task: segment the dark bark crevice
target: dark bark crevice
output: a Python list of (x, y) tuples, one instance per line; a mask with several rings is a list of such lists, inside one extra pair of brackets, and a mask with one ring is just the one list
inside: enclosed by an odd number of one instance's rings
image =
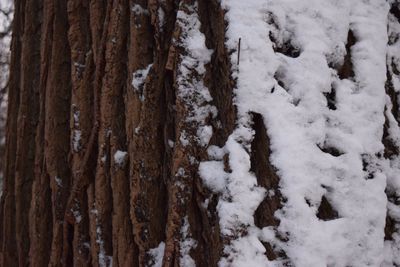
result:
[(351, 51), (352, 46), (357, 42), (356, 38), (352, 30), (350, 29), (348, 33), (346, 45), (346, 54), (344, 58), (344, 61), (342, 65), (338, 70), (338, 75), (340, 79), (349, 79), (354, 78), (355, 74), (354, 73), (352, 60)]
[[(275, 217), (274, 213), (283, 206), (281, 202), (282, 198), (279, 188), (279, 177), (276, 168), (271, 164), (270, 159), (271, 151), (270, 144), (270, 140), (268, 136), (266, 127), (264, 123), (262, 115), (258, 113), (252, 113), (253, 119), (253, 128), (255, 132), (254, 138), (251, 144), (251, 170), (256, 175), (258, 184), (267, 190), (267, 194), (255, 212), (254, 217), (256, 226), (260, 228), (271, 226), (275, 227), (279, 226), (279, 219)], [(269, 260), (274, 260), (282, 256), (280, 252), (276, 251), (271, 244), (264, 244), (266, 249), (266, 254)]]
[(323, 196), (321, 200), (320, 206), (318, 208), (316, 216), (321, 220), (326, 221), (334, 220), (335, 219), (339, 218), (338, 212), (335, 210), (331, 204), (326, 196)]
[(336, 89), (333, 87), (332, 87), (330, 92), (324, 93), (325, 98), (326, 96), (327, 103), (327, 107), (331, 110), (335, 110), (337, 109), (336, 104)]

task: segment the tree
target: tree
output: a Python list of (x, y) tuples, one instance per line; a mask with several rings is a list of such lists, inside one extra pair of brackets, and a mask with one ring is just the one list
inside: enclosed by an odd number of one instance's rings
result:
[(398, 100), (400, 13), (398, 4), (393, 1), (361, 1), (356, 5), (342, 1), (304, 1), (132, 0), (93, 1), (63, 0), (16, 0), (12, 30), (3, 194), (1, 200), (0, 260), (2, 266), (267, 266), (273, 263), (282, 266), (391, 266), (400, 264), (399, 217), (399, 127)]

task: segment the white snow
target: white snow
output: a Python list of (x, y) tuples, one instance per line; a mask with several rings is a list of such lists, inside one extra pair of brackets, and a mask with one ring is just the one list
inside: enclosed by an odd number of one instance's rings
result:
[(73, 115), (73, 125), (74, 129), (73, 130), (72, 143), (73, 151), (75, 152), (79, 152), (82, 146), (82, 142), (81, 140), (82, 136), (82, 132), (80, 129), (80, 112), (78, 108), (75, 104), (72, 105)]
[(141, 101), (144, 101), (145, 95), (145, 82), (149, 72), (153, 64), (149, 64), (146, 68), (137, 70), (133, 73), (132, 80), (132, 85), (136, 93), (137, 92), (139, 95), (139, 99), (140, 97)]
[[(399, 56), (400, 46), (400, 42), (398, 38), (400, 35), (400, 24), (397, 19), (391, 13), (388, 18), (388, 28), (389, 44), (387, 52), (387, 66), (392, 78), (393, 88), (395, 92), (400, 92), (400, 76), (394, 72), (392, 65), (399, 70), (400, 54)], [(383, 166), (384, 171), (387, 176), (387, 192), (395, 199), (390, 199), (387, 205), (388, 215), (399, 223), (400, 221), (400, 210), (399, 206), (392, 203), (397, 200), (397, 204), (400, 196), (400, 181), (399, 177), (400, 169), (400, 158), (397, 156), (392, 156)], [(384, 246), (384, 262), (381, 266), (386, 267), (392, 266), (395, 264), (400, 265), (400, 230), (398, 224), (392, 236), (392, 240), (386, 240)], [(386, 115), (389, 123), (389, 127), (388, 131), (389, 137), (398, 148), (400, 144), (400, 129), (396, 119), (390, 111), (394, 108), (389, 95), (386, 99)]]
[(104, 247), (104, 243), (102, 235), (102, 230), (98, 222), (98, 211), (95, 206), (95, 202), (92, 209), (91, 208), (91, 213), (93, 213), (95, 217), (96, 223), (96, 244), (98, 244), (99, 248), (99, 252), (98, 256), (99, 266), (102, 267), (112, 267), (112, 263), (113, 259), (112, 256), (106, 255)]
[(168, 139), (168, 145), (171, 149), (172, 147), (173, 149), (175, 142), (170, 139)]
[(62, 180), (60, 177), (56, 176), (54, 178), (57, 186), (59, 187), (63, 187)]
[(197, 142), (200, 146), (207, 147), (212, 135), (212, 127), (207, 124), (207, 118), (216, 118), (217, 112), (216, 107), (211, 104), (212, 98), (208, 89), (203, 83), (206, 69), (206, 65), (210, 62), (212, 51), (206, 47), (204, 34), (200, 30), (200, 23), (197, 12), (197, 1), (192, 5), (181, 3), (181, 5), (186, 5), (185, 8), (180, 8), (177, 14), (177, 24), (182, 30), (179, 40), (176, 40), (176, 46), (182, 47), (185, 51), (180, 58), (180, 63), (177, 72), (177, 82), (178, 86), (177, 95), (177, 101), (183, 105), (186, 110), (185, 122), (198, 129), (195, 136), (184, 132), (180, 135), (180, 141), (183, 146)]
[(132, 84), (135, 90), (139, 90), (142, 85), (143, 85), (145, 81), (149, 71), (152, 66), (152, 64), (149, 64), (146, 68), (137, 70), (133, 73)]
[(200, 145), (203, 146), (207, 146), (212, 136), (213, 132), (213, 130), (211, 126), (210, 125), (206, 125), (204, 126), (200, 126), (197, 131), (197, 135), (199, 139)]
[(131, 9), (132, 12), (136, 15), (149, 15), (149, 14), (148, 10), (144, 9), (141, 5), (137, 4), (134, 4)]
[(126, 161), (126, 158), (128, 153), (125, 151), (117, 150), (114, 154), (114, 161), (116, 165), (120, 167), (124, 165)]
[(158, 18), (158, 22), (159, 28), (162, 33), (163, 29), (165, 22), (165, 13), (162, 7), (160, 6), (157, 11)]
[(221, 161), (208, 161), (206, 162), (201, 162), (199, 166), (199, 173), (202, 178), (203, 182), (211, 189), (215, 192), (222, 192), (226, 189), (226, 185), (229, 174), (224, 171), (224, 163)]
[[(227, 11), (225, 17), (228, 23), (226, 46), (232, 51), (231, 58), (233, 76), (236, 80), (235, 102), (238, 112), (237, 127), (223, 148), (209, 150), (211, 161), (201, 163), (199, 171), (204, 183), (215, 192), (222, 194), (217, 206), (222, 234), (230, 237), (232, 241), (224, 249), (228, 256), (221, 258), (219, 266), (282, 266), (280, 260), (269, 261), (263, 253), (264, 249), (260, 241), (267, 238), (263, 235), (267, 230), (269, 242), (284, 249), (291, 263), (298, 267), (345, 266), (382, 266), (385, 252), (395, 258), (399, 250), (399, 240), (384, 244), (384, 230), (387, 205), (385, 190), (389, 172), (384, 169), (386, 162), (378, 156), (383, 150), (382, 137), (386, 99), (385, 95), (388, 3), (382, 0), (349, 1), (345, 0), (310, 0), (306, 1), (284, 0), (221, 0), (221, 4)], [(262, 114), (270, 138), (272, 153), (270, 160), (278, 170), (282, 195), (286, 201), (276, 215), (281, 220), (278, 228), (259, 229), (254, 225), (253, 216), (255, 210), (266, 195), (265, 191), (257, 185), (256, 177), (250, 171), (249, 150), (254, 133), (251, 128), (252, 120), (250, 112)], [(343, 65), (348, 31), (352, 29), (357, 42), (351, 49), (351, 57), (354, 70), (354, 78), (340, 79), (336, 70), (328, 66)], [(316, 212), (324, 194), (339, 214), (339, 218), (328, 221), (317, 219)], [(289, 42), (300, 51), (299, 57), (285, 55), (274, 51), (274, 46), (281, 46)], [(336, 92), (336, 110), (329, 109), (324, 94), (330, 92), (333, 87)], [(322, 144), (337, 148), (342, 154), (335, 157), (318, 149)], [(220, 150), (229, 155), (229, 163), (232, 173), (224, 172)], [(400, 184), (398, 170), (389, 181), (393, 184)], [(237, 46), (241, 38), (240, 65), (237, 64)], [(288, 238), (288, 242), (282, 242), (276, 233)], [(368, 170), (363, 170), (363, 161), (369, 164)], [(373, 173), (372, 179), (368, 179), (369, 173)], [(269, 37), (274, 36), (275, 45)]]
[(150, 249), (148, 253), (151, 257), (151, 261), (149, 262), (149, 266), (154, 267), (160, 267), (162, 266), (163, 256), (164, 256), (165, 244), (164, 242), (160, 242), (160, 244), (156, 247), (152, 249)]
[(73, 149), (76, 153), (77, 152), (80, 150), (81, 146), (82, 131), (80, 130), (74, 130), (73, 133)]
[(192, 238), (191, 239), (190, 231), (190, 227), (187, 215), (184, 219), (183, 227), (182, 225), (181, 229), (181, 233), (180, 250), (180, 260), (179, 262), (180, 266), (191, 267), (196, 267), (194, 260), (193, 260), (189, 254), (191, 250), (197, 246), (197, 242)]
[(140, 133), (140, 127), (136, 127), (134, 130), (134, 131), (136, 135)]
[(227, 236), (236, 237), (237, 233), (246, 228), (254, 225), (253, 214), (265, 195), (265, 190), (257, 186), (257, 182), (256, 178), (250, 171), (250, 158), (245, 149), (238, 143), (236, 138), (242, 137), (241, 134), (245, 135), (251, 133), (245, 133), (246, 129), (237, 129), (233, 135), (228, 140), (224, 148), (225, 153), (229, 154), (229, 165), (232, 171), (228, 173), (224, 171), (224, 163), (221, 161), (213, 161), (201, 162), (199, 168), (199, 172), (205, 184), (212, 190), (217, 193), (223, 193), (217, 206), (218, 213), (220, 218), (221, 233)]
[(75, 210), (73, 210), (71, 209), (72, 212), (75, 218), (77, 224), (78, 223), (79, 225), (80, 221), (81, 223), (82, 217), (79, 211)]

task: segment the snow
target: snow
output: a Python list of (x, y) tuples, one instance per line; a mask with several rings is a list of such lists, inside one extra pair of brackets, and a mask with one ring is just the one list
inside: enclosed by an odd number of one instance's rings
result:
[(125, 151), (117, 150), (114, 155), (114, 161), (116, 165), (120, 167), (124, 165), (126, 161), (126, 158), (128, 153)]
[(104, 246), (104, 242), (102, 238), (102, 230), (98, 222), (98, 211), (95, 206), (94, 202), (94, 206), (91, 210), (91, 213), (93, 213), (95, 217), (96, 223), (96, 244), (98, 244), (99, 248), (99, 252), (98, 256), (99, 266), (102, 267), (112, 267), (112, 263), (113, 259), (112, 256), (106, 255)]
[(264, 246), (262, 245), (257, 237), (258, 229), (249, 229), (251, 234), (233, 241), (231, 246), (225, 248), (223, 252), (230, 256), (224, 258), (219, 262), (219, 266), (230, 266), (234, 267), (249, 266), (285, 266), (279, 262), (275, 262), (277, 263), (267, 265), (268, 263), (264, 256), (265, 250)]
[(199, 166), (199, 173), (202, 178), (202, 179), (206, 186), (207, 186), (215, 192), (223, 192), (226, 188), (226, 184), (229, 174), (227, 174), (224, 170), (224, 163), (221, 161), (208, 161), (206, 162), (201, 162)]
[(80, 112), (75, 104), (72, 105), (73, 115), (73, 122), (74, 126), (72, 140), (72, 144), (73, 150), (74, 152), (78, 152), (81, 150), (82, 144), (81, 137), (82, 139), (82, 132), (80, 129)]
[(170, 139), (168, 139), (168, 145), (171, 149), (172, 147), (173, 149), (175, 142)]
[(73, 214), (77, 224), (79, 224), (81, 222), (82, 218), (82, 217), (79, 211), (75, 210), (71, 210)]
[(213, 133), (213, 130), (211, 126), (210, 125), (206, 125), (204, 126), (200, 126), (197, 131), (197, 135), (199, 139), (200, 145), (202, 146), (206, 146), (208, 145)]
[(188, 139), (188, 135), (187, 137), (186, 131), (183, 130), (181, 133), (180, 137), (179, 138), (180, 143), (185, 147), (186, 146), (190, 144), (190, 141)]
[[(231, 52), (232, 75), (236, 81), (235, 102), (238, 112), (237, 128), (228, 139), (224, 147), (209, 149), (210, 161), (200, 163), (199, 172), (205, 185), (221, 196), (217, 207), (222, 234), (232, 241), (223, 248), (227, 256), (220, 259), (219, 266), (281, 266), (283, 259), (269, 261), (264, 254), (261, 241), (265, 239), (264, 233), (268, 232), (268, 242), (282, 248), (294, 266), (303, 267), (338, 266), (381, 266), (384, 261), (384, 253), (395, 259), (399, 250), (398, 239), (384, 244), (384, 228), (388, 203), (385, 191), (388, 181), (393, 185), (399, 185), (398, 171), (391, 170), (386, 161), (379, 156), (383, 153), (382, 138), (386, 100), (385, 87), (386, 76), (387, 28), (388, 4), (381, 0), (350, 1), (342, 0), (313, 0), (305, 1), (283, 0), (221, 0), (221, 5), (227, 10), (225, 17), (228, 23), (226, 45)], [(277, 168), (280, 179), (280, 190), (285, 201), (283, 208), (275, 213), (281, 224), (276, 228), (258, 229), (254, 224), (253, 213), (266, 195), (265, 190), (257, 185), (256, 177), (250, 171), (250, 145), (254, 135), (251, 112), (262, 114), (270, 138), (272, 154), (269, 161)], [(330, 67), (343, 65), (349, 29), (353, 32), (356, 39), (355, 45), (351, 47), (351, 58), (354, 69), (354, 77), (340, 78), (337, 70)], [(316, 212), (324, 195), (338, 213), (339, 218), (328, 221), (317, 219)], [(289, 43), (299, 51), (299, 55), (287, 55), (274, 51), (274, 47)], [(324, 93), (330, 93), (333, 87), (336, 92), (335, 109), (329, 109)], [(318, 146), (329, 146), (341, 151), (340, 155), (332, 155), (321, 150)], [(232, 173), (225, 172), (221, 154), (227, 154)], [(237, 64), (239, 38), (241, 39), (240, 64)], [(288, 241), (284, 243), (277, 235), (287, 237)], [(389, 206), (389, 210), (397, 214), (397, 210)], [(393, 48), (393, 54), (398, 54), (398, 48)], [(392, 160), (391, 166), (398, 165)], [(369, 166), (364, 170), (365, 162)]]
[(73, 133), (73, 149), (76, 153), (77, 152), (80, 150), (81, 146), (82, 131), (80, 130), (74, 130)]
[(158, 19), (158, 23), (160, 31), (162, 32), (165, 24), (165, 13), (162, 7), (160, 6), (157, 11)]
[[(387, 205), (388, 215), (398, 223), (400, 220), (400, 209), (398, 205), (398, 202), (400, 194), (400, 181), (399, 177), (400, 165), (400, 160), (398, 156), (393, 156), (382, 166), (387, 176), (387, 186), (386, 190), (390, 198)], [(400, 91), (399, 75), (394, 72), (393, 66), (398, 69), (400, 56), (398, 52), (400, 48), (400, 43), (398, 38), (400, 35), (400, 24), (394, 16), (391, 13), (388, 18), (388, 27), (389, 45), (387, 49), (387, 66), (390, 66), (388, 70), (392, 77), (393, 89), (396, 93)], [(392, 266), (395, 264), (400, 265), (400, 230), (398, 224), (392, 236), (392, 240), (386, 240), (384, 246), (384, 262), (381, 266), (386, 267)], [(388, 135), (392, 142), (398, 147), (400, 144), (400, 129), (398, 124), (391, 111), (393, 108), (393, 104), (389, 96), (386, 97), (386, 114), (389, 124)], [(393, 204), (397, 202), (397, 205)]]
[(162, 266), (163, 256), (164, 256), (165, 244), (164, 242), (160, 242), (159, 246), (155, 248), (149, 250), (148, 254), (151, 256), (151, 259), (149, 263), (149, 266), (154, 267), (160, 267)]
[(141, 100), (142, 101), (144, 101), (145, 91), (145, 82), (149, 72), (152, 66), (152, 64), (149, 64), (146, 68), (137, 70), (133, 73), (132, 80), (132, 85), (136, 93), (137, 92), (138, 93)]
[(136, 127), (134, 130), (134, 132), (137, 136), (140, 132), (140, 127)]
[(197, 246), (197, 242), (190, 236), (190, 226), (188, 221), (188, 217), (186, 216), (183, 220), (184, 222), (182, 227), (181, 228), (181, 232), (180, 253), (180, 260), (179, 262), (180, 266), (191, 267), (196, 267), (196, 265), (194, 261), (189, 254), (191, 250)]
[(57, 186), (59, 187), (63, 187), (62, 180), (60, 177), (56, 176), (55, 175), (54, 179), (56, 183)]
[[(229, 156), (229, 165), (232, 169), (230, 173), (224, 172), (224, 163), (221, 161), (211, 161), (201, 162), (199, 168), (199, 173), (202, 178), (204, 183), (212, 190), (216, 193), (223, 193), (217, 206), (220, 220), (221, 233), (228, 236), (233, 236), (245, 227), (254, 225), (253, 214), (265, 195), (265, 190), (257, 186), (257, 182), (256, 178), (250, 171), (250, 157), (244, 148), (239, 144), (235, 138), (236, 136), (230, 136), (224, 149)], [(242, 129), (238, 129), (235, 133), (239, 135)]]
[(131, 9), (132, 12), (136, 15), (149, 15), (149, 14), (148, 10), (144, 9), (141, 5), (137, 4), (134, 4)]
[(216, 107), (211, 104), (212, 98), (208, 89), (203, 82), (205, 77), (206, 65), (210, 62), (211, 56), (213, 51), (207, 48), (205, 44), (205, 36), (200, 30), (200, 23), (197, 12), (197, 1), (195, 4), (184, 8), (180, 8), (177, 14), (177, 24), (182, 30), (181, 36), (175, 45), (184, 48), (185, 52), (180, 58), (180, 62), (177, 73), (177, 82), (178, 86), (177, 95), (177, 101), (183, 105), (187, 113), (184, 118), (185, 122), (198, 130), (195, 136), (183, 131), (179, 138), (182, 145), (186, 146), (195, 142), (203, 147), (207, 147), (212, 135), (212, 127), (206, 123), (209, 117), (215, 118), (217, 114)]

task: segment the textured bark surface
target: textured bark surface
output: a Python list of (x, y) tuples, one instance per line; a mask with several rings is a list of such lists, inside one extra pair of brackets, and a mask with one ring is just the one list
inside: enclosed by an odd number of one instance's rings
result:
[[(0, 266), (112, 266), (150, 266), (155, 263), (153, 249), (165, 244), (162, 266), (184, 266), (180, 260), (186, 252), (198, 266), (217, 266), (224, 253), (224, 245), (229, 244), (230, 238), (221, 234), (217, 206), (220, 195), (210, 191), (203, 183), (198, 174), (199, 162), (210, 159), (206, 149), (212, 145), (223, 147), (235, 127), (236, 115), (233, 90), (236, 81), (231, 76), (230, 52), (225, 45), (226, 29), (225, 13), (218, 0), (197, 1), (193, 0), (120, 0), (100, 1), (78, 0), (16, 0), (13, 32), (5, 162), (4, 185), (1, 203)], [(199, 17), (207, 48), (213, 51), (203, 75), (194, 69), (185, 74), (204, 83), (209, 90), (218, 114), (206, 118), (204, 122), (212, 127), (213, 133), (207, 148), (193, 141), (186, 146), (180, 141), (182, 136), (195, 139), (201, 123), (190, 121), (192, 108), (179, 92), (179, 82), (183, 75), (179, 67), (189, 53), (180, 42), (185, 38), (185, 27), (177, 19), (178, 11)], [(280, 222), (274, 215), (284, 203), (280, 192), (278, 172), (269, 159), (271, 151), (266, 123), (260, 114), (252, 112), (252, 128), (255, 134), (250, 146), (251, 171), (257, 178), (258, 184), (269, 192), (253, 215), (256, 227), (278, 227)], [(350, 51), (356, 40), (351, 30), (348, 35), (347, 56), (338, 72), (341, 79), (354, 77)], [(318, 210), (317, 218), (328, 221), (337, 218), (338, 214), (324, 195)], [(397, 71), (389, 64), (386, 90), (392, 102), (392, 112), (398, 123), (398, 96), (391, 86), (391, 74)], [(384, 129), (385, 159), (400, 153), (388, 136), (388, 120)], [(287, 258), (284, 252), (277, 250), (272, 244), (264, 243), (268, 259)], [(388, 214), (385, 232), (388, 241), (397, 229), (396, 222)], [(286, 47), (277, 47), (277, 52), (297, 57), (298, 53), (288, 43)], [(133, 79), (147, 68), (148, 72), (141, 84), (132, 84)], [(326, 96), (331, 109), (335, 109), (335, 88)], [(190, 239), (197, 241), (187, 252), (183, 244)], [(338, 156), (340, 152), (323, 146), (322, 151)], [(229, 156), (224, 155), (225, 171), (230, 173)], [(388, 199), (397, 204), (388, 189)]]

